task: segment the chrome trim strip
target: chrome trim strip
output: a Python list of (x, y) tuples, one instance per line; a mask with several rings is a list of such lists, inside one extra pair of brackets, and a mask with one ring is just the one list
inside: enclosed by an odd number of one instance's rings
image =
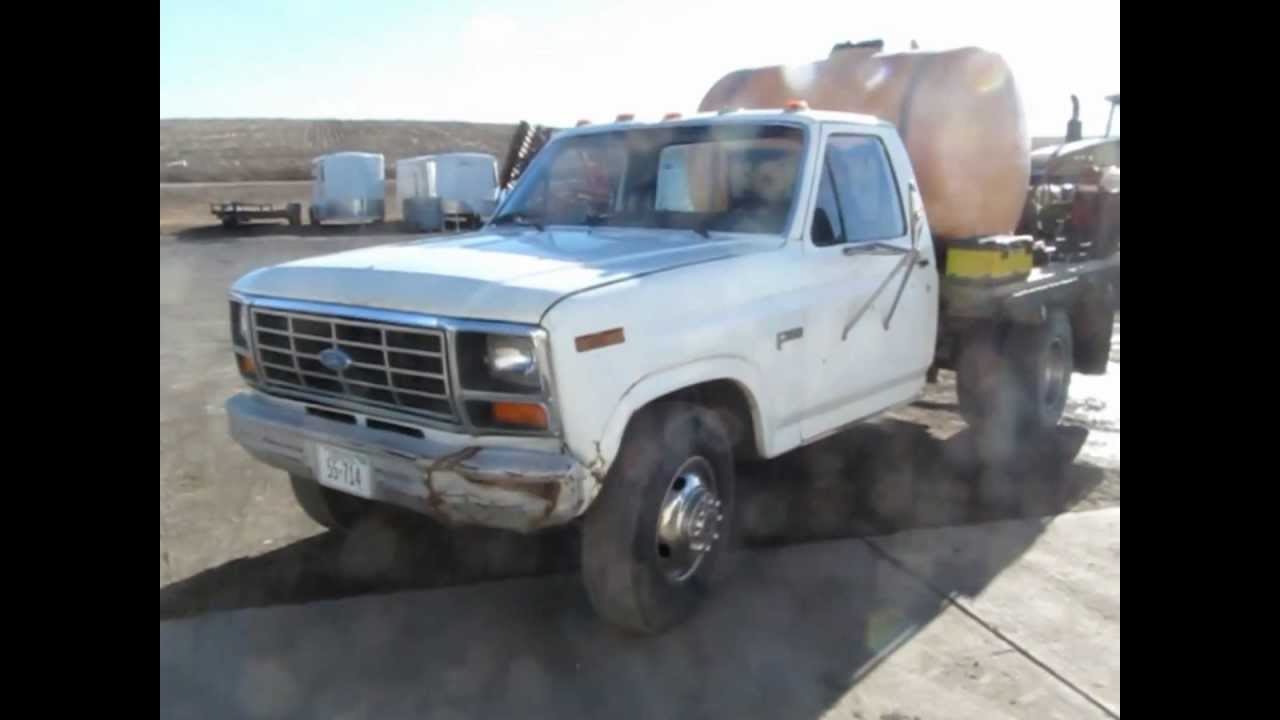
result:
[(843, 328), (841, 340), (846, 340), (850, 331), (888, 286), (890, 282), (899, 272), (913, 261), (912, 251), (906, 251), (900, 261), (883, 280), (880, 285)]
[(470, 430), (474, 427), (472, 423), (463, 398), (463, 390), (457, 357), (458, 340), (457, 335), (457, 328), (453, 326), (445, 326), (444, 329), (449, 351), (453, 357), (446, 369), (449, 377), (448, 384), (457, 390), (452, 393), (452, 402), (455, 414), (461, 423), (463, 428)]
[(916, 264), (916, 260), (919, 254), (917, 250), (912, 249), (908, 256), (909, 260), (906, 266), (906, 271), (888, 313), (884, 319), (883, 326), (885, 330), (889, 329), (890, 323), (892, 318), (895, 313)]
[(548, 414), (550, 429), (551, 433), (558, 436), (562, 433), (561, 419), (554, 384), (549, 333), (545, 329), (538, 327), (532, 331), (532, 339), (542, 387), (542, 399)]
[(228, 302), (240, 303), (240, 317), (241, 333), (245, 340), (246, 345), (237, 345), (232, 337), (232, 346), (234, 351), (244, 351), (240, 354), (247, 354), (253, 356), (252, 348), (253, 340), (249, 335), (249, 327), (250, 303), (248, 299), (242, 295), (234, 292), (228, 292)]
[(477, 401), (500, 402), (504, 401), (519, 402), (530, 404), (543, 404), (543, 399), (541, 395), (533, 394), (522, 395), (518, 394), (484, 391), (467, 391), (467, 401)]
[(359, 321), (402, 325), (427, 329), (442, 330), (452, 327), (469, 331), (488, 332), (519, 335), (528, 334), (535, 326), (500, 322), (474, 320), (382, 309), (312, 301), (302, 301), (246, 295), (247, 299), (254, 307), (306, 314), (334, 316)]

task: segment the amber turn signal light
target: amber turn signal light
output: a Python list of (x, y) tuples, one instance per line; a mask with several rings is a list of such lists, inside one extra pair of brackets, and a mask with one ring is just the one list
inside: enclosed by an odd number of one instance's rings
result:
[(492, 419), (499, 424), (520, 426), (538, 429), (546, 429), (548, 425), (547, 411), (540, 405), (532, 403), (508, 402), (494, 402), (492, 406)]
[(251, 379), (256, 379), (256, 368), (251, 357), (245, 355), (237, 354), (236, 356), (238, 369), (242, 376)]

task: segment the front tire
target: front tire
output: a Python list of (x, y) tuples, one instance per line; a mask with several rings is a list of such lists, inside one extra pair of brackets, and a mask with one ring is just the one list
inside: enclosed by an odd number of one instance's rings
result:
[(293, 492), (299, 505), (312, 520), (329, 529), (344, 533), (351, 531), (368, 512), (370, 503), (360, 498), (344, 494), (325, 487), (310, 478), (291, 474), (290, 479)]
[(582, 542), (582, 576), (590, 601), (598, 613), (608, 621), (632, 632), (657, 635), (690, 616), (707, 599), (722, 576), (731, 535), (735, 477), (731, 441), (720, 419), (710, 410), (684, 402), (665, 402), (646, 409), (633, 419), (599, 496), (585, 517)]

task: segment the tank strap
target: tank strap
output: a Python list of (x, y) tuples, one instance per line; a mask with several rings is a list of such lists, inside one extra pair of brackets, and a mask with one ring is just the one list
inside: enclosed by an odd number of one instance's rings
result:
[(922, 79), (932, 63), (937, 58), (937, 54), (931, 54), (924, 57), (917, 63), (904, 96), (899, 116), (898, 131), (905, 146), (909, 130), (910, 114), (915, 96)]

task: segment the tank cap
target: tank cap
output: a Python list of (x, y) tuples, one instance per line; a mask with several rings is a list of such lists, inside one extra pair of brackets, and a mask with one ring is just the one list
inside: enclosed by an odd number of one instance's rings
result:
[(787, 101), (784, 107), (785, 112), (791, 113), (809, 110), (809, 107), (806, 101), (797, 99)]

